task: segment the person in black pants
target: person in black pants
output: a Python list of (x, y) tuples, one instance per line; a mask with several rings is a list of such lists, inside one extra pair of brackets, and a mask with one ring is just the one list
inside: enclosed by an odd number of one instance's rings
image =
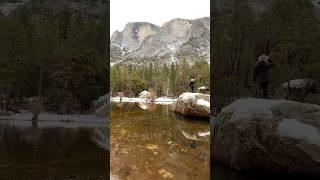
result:
[(195, 80), (193, 79), (191, 79), (189, 83), (189, 87), (191, 88), (192, 93), (196, 92), (194, 91), (195, 85)]
[(268, 92), (269, 78), (269, 69), (274, 66), (273, 62), (267, 55), (263, 54), (264, 55), (259, 56), (257, 61), (255, 65), (254, 81), (258, 80), (258, 82), (262, 90), (263, 96), (263, 98), (269, 98)]

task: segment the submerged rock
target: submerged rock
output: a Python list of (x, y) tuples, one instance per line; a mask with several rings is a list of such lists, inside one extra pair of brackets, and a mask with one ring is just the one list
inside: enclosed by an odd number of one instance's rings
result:
[(248, 98), (250, 99), (239, 99), (223, 109), (214, 122), (214, 132), (212, 136), (212, 143), (214, 144), (213, 155), (215, 159), (235, 168), (245, 170), (265, 170), (275, 172), (286, 173), (303, 174), (315, 176), (320, 176), (320, 106), (284, 100), (269, 100)]
[(179, 96), (174, 104), (172, 104), (171, 109), (172, 110), (184, 116), (201, 117), (210, 117), (210, 95), (199, 93), (183, 93), (183, 94)]

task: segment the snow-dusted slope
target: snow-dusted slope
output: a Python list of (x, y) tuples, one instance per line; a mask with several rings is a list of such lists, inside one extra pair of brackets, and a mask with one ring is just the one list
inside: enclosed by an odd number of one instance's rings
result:
[[(271, 3), (273, 1), (271, 0), (248, 0), (249, 5), (251, 9), (252, 9), (254, 13), (259, 14), (263, 13)], [(232, 0), (216, 0), (218, 8), (219, 9), (224, 11), (231, 12), (232, 10)], [(320, 8), (320, 0), (310, 0), (315, 7), (318, 12), (319, 12)]]
[[(197, 60), (204, 59), (209, 61), (210, 57), (210, 20), (207, 16), (199, 19), (191, 20), (177, 18), (167, 22), (161, 27), (144, 22), (128, 23), (122, 32), (116, 31), (113, 34), (111, 38), (111, 42), (119, 47), (128, 49), (128, 54), (122, 56), (121, 60), (117, 62), (128, 64), (145, 64), (146, 62), (163, 63), (169, 64), (180, 60), (181, 59), (185, 59), (192, 64)], [(113, 54), (113, 49), (111, 49), (111, 54)]]
[[(42, 6), (40, 7), (44, 7), (48, 8), (53, 11), (59, 11), (63, 10), (67, 8), (77, 11), (81, 11), (86, 12), (89, 16), (96, 17), (100, 17), (105, 15), (106, 9), (107, 8), (105, 0), (83, 0), (79, 1), (69, 0), (46, 0), (44, 1), (39, 1)], [(21, 6), (25, 6), (30, 2), (31, 4), (31, 0), (0, 0), (0, 14), (2, 14), (6, 16), (8, 16), (19, 7)]]
[(20, 6), (21, 6), (29, 2), (31, 0), (18, 0), (15, 2), (10, 2), (8, 1), (0, 2), (0, 11), (3, 15), (7, 16), (13, 11)]

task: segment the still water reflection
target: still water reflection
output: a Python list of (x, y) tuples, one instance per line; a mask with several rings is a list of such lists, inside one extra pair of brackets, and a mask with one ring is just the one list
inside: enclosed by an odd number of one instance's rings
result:
[(209, 135), (210, 125), (208, 121), (189, 119), (179, 116), (170, 111), (167, 105), (128, 103), (113, 103), (111, 106), (111, 120), (110, 124), (111, 134), (111, 149), (110, 153), (111, 165), (111, 173), (119, 179), (173, 179), (177, 180), (181, 179), (185, 180), (189, 179), (206, 180), (210, 180), (210, 152), (209, 148), (210, 134)]
[(94, 123), (86, 123), (89, 119), (78, 122), (71, 122), (68, 120), (57, 120), (51, 119), (47, 121), (38, 121), (38, 123), (33, 123), (28, 119), (18, 118), (20, 119), (10, 119), (1, 117), (0, 122), (0, 179), (39, 180), (54, 179), (61, 180), (68, 179), (91, 180), (108, 179), (109, 173), (108, 171), (109, 167), (109, 153), (107, 139), (108, 132), (107, 131), (106, 120), (98, 121)]

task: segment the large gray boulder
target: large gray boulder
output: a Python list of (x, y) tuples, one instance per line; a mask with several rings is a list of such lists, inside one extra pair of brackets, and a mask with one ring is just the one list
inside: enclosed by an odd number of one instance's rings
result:
[(265, 170), (275, 172), (301, 174), (320, 176), (320, 106), (284, 100), (269, 100), (248, 98), (250, 99), (240, 99), (225, 107), (214, 121), (214, 132), (212, 136), (213, 150), (213, 155), (215, 159), (235, 168), (245, 170)]
[(172, 110), (184, 116), (198, 117), (202, 117), (209, 118), (210, 116), (210, 95), (199, 93), (184, 93), (178, 97), (175, 103), (171, 105), (171, 110)]

